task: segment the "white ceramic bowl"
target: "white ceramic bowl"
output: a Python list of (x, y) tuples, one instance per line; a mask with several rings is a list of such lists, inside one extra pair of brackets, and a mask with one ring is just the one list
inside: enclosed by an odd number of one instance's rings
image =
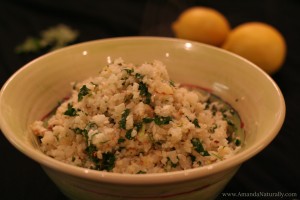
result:
[[(279, 131), (283, 123), (285, 115), (285, 104), (281, 91), (272, 79), (254, 64), (236, 55), (214, 47), (190, 41), (167, 38), (145, 37), (129, 37), (94, 41), (67, 47), (45, 55), (29, 63), (16, 72), (3, 86), (0, 97), (0, 126), (7, 139), (20, 151), (40, 164), (48, 175), (57, 185), (66, 196), (73, 199), (170, 199), (214, 199), (222, 190), (238, 169), (241, 164), (261, 151), (272, 141)], [(62, 163), (47, 156), (38, 150), (28, 135), (28, 125), (35, 120), (39, 119), (55, 107), (59, 101), (69, 93), (71, 81), (82, 80), (99, 72), (101, 68), (113, 59), (121, 56), (126, 62), (139, 63), (156, 59), (166, 64), (171, 77), (175, 81), (193, 84), (208, 88), (228, 102), (238, 111), (242, 119), (246, 133), (245, 142), (240, 153), (224, 161), (199, 168), (184, 171), (155, 174), (144, 174), (130, 175), (96, 171), (77, 167)]]

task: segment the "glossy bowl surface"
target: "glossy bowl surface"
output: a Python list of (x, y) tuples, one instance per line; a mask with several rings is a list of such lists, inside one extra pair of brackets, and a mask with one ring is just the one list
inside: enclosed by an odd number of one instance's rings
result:
[[(65, 195), (74, 199), (136, 199), (199, 199), (214, 199), (235, 173), (241, 164), (261, 151), (271, 142), (278, 133), (283, 123), (285, 115), (285, 103), (281, 91), (273, 80), (264, 72), (252, 63), (236, 55), (215, 47), (185, 40), (155, 37), (125, 37), (93, 41), (70, 46), (39, 57), (18, 70), (2, 87), (0, 95), (0, 126), (5, 136), (17, 149), (40, 164)], [(246, 133), (242, 150), (237, 155), (221, 162), (199, 168), (184, 171), (156, 174), (130, 175), (102, 172), (71, 166), (55, 160), (41, 153), (28, 134), (28, 125), (36, 119), (40, 119), (57, 105), (57, 102), (65, 97), (71, 89), (70, 82), (79, 81), (97, 74), (102, 67), (121, 56), (126, 62), (139, 63), (155, 60), (160, 60), (166, 65), (172, 80), (208, 88), (233, 106), (239, 113), (243, 122)]]

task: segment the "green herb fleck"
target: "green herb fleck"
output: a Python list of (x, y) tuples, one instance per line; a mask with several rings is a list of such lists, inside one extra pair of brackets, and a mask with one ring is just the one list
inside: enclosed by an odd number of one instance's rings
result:
[(94, 130), (98, 128), (98, 125), (97, 124), (93, 122), (90, 122), (86, 125), (85, 129), (89, 130), (88, 131), (92, 129)]
[(80, 102), (83, 98), (85, 96), (89, 94), (90, 90), (90, 89), (85, 86), (87, 85), (83, 85), (80, 89), (80, 90), (78, 94), (78, 102)]
[(216, 128), (217, 130), (217, 125), (215, 124), (212, 125), (214, 126), (211, 126), (208, 130), (209, 133), (214, 133), (215, 131)]
[(133, 129), (131, 129), (127, 131), (125, 135), (125, 136), (128, 140), (132, 140), (133, 139), (132, 134)]
[(121, 143), (125, 142), (125, 139), (121, 137), (118, 139), (118, 144), (122, 144)]
[(137, 79), (143, 79), (144, 75), (142, 75), (138, 73), (136, 73), (135, 76)]
[(169, 116), (165, 117), (156, 115), (154, 118), (154, 120), (155, 124), (160, 125), (166, 125), (170, 123), (171, 120), (172, 122), (172, 118)]
[(88, 123), (84, 129), (81, 129), (77, 127), (78, 128), (70, 128), (75, 134), (79, 134), (83, 135), (84, 139), (85, 137), (86, 144), (88, 144), (88, 138), (89, 140), (88, 134), (89, 130), (93, 129), (94, 130), (98, 128), (97, 124), (93, 123), (89, 122), (91, 123)]
[(171, 80), (169, 82), (171, 86), (175, 87), (175, 83)]
[(233, 126), (235, 126), (232, 120), (228, 119), (229, 118), (224, 118), (224, 120), (226, 120), (228, 125)]
[(135, 127), (138, 133), (142, 128), (143, 124), (143, 123), (144, 122), (139, 122), (135, 124)]
[(236, 131), (237, 129), (237, 128), (231, 119), (230, 119), (226, 117), (227, 118), (223, 118), (227, 123), (228, 124), (227, 129), (227, 134), (230, 135)]
[(211, 109), (213, 117), (214, 116), (215, 116), (218, 110), (216, 106), (214, 104)]
[(67, 110), (64, 112), (64, 115), (71, 116), (77, 116), (77, 112), (71, 103), (69, 103), (68, 106)]
[(134, 69), (123, 69), (128, 73), (126, 74), (131, 75), (134, 71)]
[(226, 138), (229, 144), (230, 143), (233, 141), (232, 134), (231, 132), (230, 135), (229, 133), (227, 138)]
[(194, 127), (201, 128), (200, 126), (197, 118), (196, 118), (191, 122), (196, 126)]
[(140, 90), (140, 94), (141, 96), (145, 96), (148, 92), (148, 88), (146, 84), (142, 82), (140, 82), (139, 85), (138, 89)]
[(70, 130), (74, 130), (72, 131), (76, 134), (78, 134), (82, 135), (85, 139), (86, 143), (88, 143), (88, 130), (84, 129), (76, 128)]
[(98, 158), (96, 154), (97, 150), (97, 147), (95, 145), (91, 144), (85, 149), (85, 151), (86, 153), (91, 161), (92, 161), (97, 165), (100, 159)]
[(95, 169), (100, 170), (105, 170), (110, 171), (114, 168), (115, 162), (115, 156), (114, 154), (110, 152), (104, 153), (102, 155), (102, 159), (99, 159), (97, 156), (97, 148), (95, 145), (91, 144), (85, 149), (85, 151), (91, 161), (94, 162), (95, 166)]
[(128, 116), (130, 112), (130, 110), (129, 109), (125, 109), (123, 113), (122, 112), (121, 120), (119, 122), (120, 128), (126, 130), (126, 119)]
[(176, 168), (178, 164), (179, 163), (173, 163), (169, 157), (167, 157), (167, 161), (168, 159), (167, 164), (168, 164), (172, 167), (170, 168)]
[(197, 151), (199, 153), (203, 156), (209, 156), (210, 154), (205, 150), (204, 149), (202, 144), (198, 138), (193, 138), (191, 141), (192, 144), (196, 152)]
[(110, 171), (114, 168), (115, 164), (115, 161), (116, 159), (114, 154), (110, 152), (106, 152), (108, 153), (103, 153), (102, 155), (102, 159), (100, 165), (100, 170), (105, 170)]
[[(191, 159), (191, 160), (193, 164), (196, 160), (196, 157), (194, 155), (190, 154), (189, 156)], [(198, 161), (196, 162), (200, 167), (202, 163), (201, 162), (201, 161)]]
[(151, 102), (151, 93), (147, 93), (145, 97), (146, 97), (144, 103), (149, 105)]
[(150, 104), (151, 102), (151, 94), (148, 90), (148, 88), (147, 84), (143, 83), (144, 82), (139, 82), (139, 86), (138, 88), (140, 92), (140, 96), (145, 97), (145, 99), (144, 103), (146, 104)]
[(196, 157), (194, 155), (190, 154), (189, 156), (190, 156), (192, 162), (193, 164), (196, 160)]
[(237, 139), (235, 141), (235, 145), (238, 146), (242, 145), (241, 144), (241, 140)]
[(143, 117), (143, 122), (146, 123), (150, 123), (154, 120), (151, 118), (145, 117), (144, 119)]

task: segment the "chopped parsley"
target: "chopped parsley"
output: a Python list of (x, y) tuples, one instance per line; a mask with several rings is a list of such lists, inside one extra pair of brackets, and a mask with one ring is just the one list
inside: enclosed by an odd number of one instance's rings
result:
[(232, 120), (226, 117), (224, 118), (223, 118), (227, 123), (228, 124), (227, 128), (226, 132), (227, 131), (228, 138), (227, 139), (229, 143), (233, 141), (232, 135), (236, 130), (237, 132), (237, 127), (235, 125)]
[(114, 154), (110, 152), (106, 152), (108, 153), (103, 153), (102, 155), (102, 159), (100, 163), (100, 170), (105, 170), (110, 171), (114, 168), (115, 164), (115, 161), (116, 159)]
[(209, 151), (204, 150), (204, 148), (202, 144), (198, 138), (193, 138), (191, 141), (192, 144), (194, 148), (194, 150), (201, 154), (203, 156), (208, 156), (211, 155), (207, 152)]
[(170, 123), (171, 120), (172, 122), (172, 117), (170, 116), (165, 117), (163, 116), (156, 115), (154, 116), (156, 117), (152, 118), (147, 117), (143, 118), (142, 122), (148, 124), (146, 123), (151, 123), (153, 120), (155, 124), (158, 125), (166, 125)]
[(190, 154), (189, 156), (190, 156), (192, 162), (193, 164), (196, 160), (196, 157), (194, 155)]
[(64, 115), (71, 116), (77, 116), (78, 115), (76, 109), (72, 107), (74, 106), (70, 103), (69, 102), (67, 109), (64, 113)]
[(145, 117), (144, 119), (143, 117), (143, 122), (146, 123), (151, 123), (153, 120), (153, 118), (151, 118)]
[(143, 124), (143, 123), (144, 122), (139, 122), (135, 124), (135, 127), (138, 133), (142, 128)]
[(77, 127), (78, 128), (71, 129), (75, 134), (79, 134), (83, 135), (87, 142), (88, 138), (88, 130), (84, 129), (81, 129)]
[(140, 82), (139, 85), (138, 89), (140, 90), (140, 95), (142, 96), (146, 96), (146, 95), (148, 92), (148, 88), (146, 84), (142, 82)]
[(213, 124), (213, 126), (211, 126), (208, 130), (209, 133), (214, 133), (215, 132), (215, 128), (216, 130), (218, 126), (216, 125), (218, 124)]
[(88, 143), (88, 138), (89, 140), (88, 134), (89, 130), (93, 129), (94, 130), (98, 128), (98, 126), (94, 123), (88, 123), (84, 129), (78, 128), (79, 127), (75, 128), (70, 128), (75, 134), (79, 134), (83, 136), (86, 142), (87, 145)]
[(93, 161), (96, 165), (98, 164), (100, 160), (97, 156), (96, 154), (97, 150), (97, 147), (95, 145), (91, 144), (85, 149), (85, 151), (91, 161)]
[(167, 164), (171, 166), (171, 168), (176, 168), (178, 164), (179, 163), (173, 163), (169, 157), (167, 157), (167, 161), (168, 159)]
[(172, 117), (169, 116), (165, 117), (156, 115), (154, 118), (154, 120), (155, 124), (160, 125), (166, 125), (170, 123), (171, 120), (172, 122)]
[(139, 82), (139, 86), (138, 88), (140, 92), (140, 96), (145, 97), (144, 103), (146, 104), (150, 104), (151, 102), (151, 94), (148, 90), (148, 88), (147, 84), (143, 83), (144, 82)]
[(126, 130), (126, 119), (128, 116), (130, 112), (130, 110), (129, 109), (125, 109), (123, 113), (122, 112), (121, 120), (119, 122), (120, 128)]
[(128, 140), (132, 140), (133, 139), (132, 134), (133, 129), (131, 129), (127, 131), (125, 135), (125, 136)]
[(122, 144), (121, 143), (125, 142), (125, 139), (121, 137), (118, 139), (118, 144)]
[(235, 145), (238, 146), (242, 145), (241, 144), (241, 140), (237, 139), (235, 141)]
[(213, 105), (211, 109), (213, 117), (214, 116), (215, 116), (218, 111), (217, 107), (214, 105)]
[[(143, 97), (145, 97), (144, 102), (146, 104), (150, 104), (151, 102), (151, 94), (148, 90), (148, 88), (147, 84), (142, 81), (142, 80), (144, 77), (145, 76), (139, 73), (135, 73), (134, 76), (137, 80), (136, 81), (138, 82), (139, 86), (138, 88), (140, 92), (140, 96)], [(133, 75), (134, 71), (134, 69), (124, 69), (127, 73), (129, 75)], [(128, 99), (126, 99), (127, 101), (131, 99), (132, 97)], [(124, 83), (125, 85), (125, 82)]]
[(87, 154), (89, 159), (95, 164), (95, 169), (100, 170), (105, 170), (110, 171), (114, 168), (116, 159), (114, 154), (110, 152), (104, 153), (102, 155), (102, 159), (99, 159), (97, 156), (97, 148), (95, 145), (91, 144), (85, 149), (86, 154)]
[(97, 124), (93, 122), (89, 122), (86, 126), (87, 127), (85, 129), (89, 130), (93, 129), (97, 129), (98, 127), (98, 125)]
[(80, 102), (83, 98), (85, 96), (89, 94), (90, 90), (90, 89), (85, 86), (87, 85), (83, 85), (80, 89), (80, 90), (78, 94), (78, 102)]
[(227, 118), (222, 118), (227, 121), (227, 124), (231, 126), (235, 126), (232, 120), (226, 117)]
[(232, 134), (233, 133), (229, 133), (226, 139), (227, 139), (228, 143), (231, 143), (233, 141)]
[(169, 82), (171, 86), (175, 87), (175, 83), (171, 80)]
[(131, 75), (134, 71), (134, 69), (122, 69), (126, 71), (128, 75)]
[(200, 126), (197, 118), (196, 118), (191, 122), (196, 126), (194, 127), (201, 128)]
[(199, 124), (198, 120), (196, 117), (192, 122), (192, 119), (191, 121), (187, 115), (186, 117), (187, 119), (195, 125), (195, 127), (200, 128), (201, 128)]
[(135, 76), (135, 78), (139, 79), (143, 79), (144, 76), (138, 73), (136, 73)]

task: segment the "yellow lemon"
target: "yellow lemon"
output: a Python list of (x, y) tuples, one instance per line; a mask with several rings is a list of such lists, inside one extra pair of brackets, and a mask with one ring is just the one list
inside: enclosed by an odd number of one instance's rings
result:
[(178, 18), (172, 25), (172, 29), (176, 37), (200, 42), (217, 46), (220, 46), (224, 42), (230, 31), (230, 26), (228, 20), (218, 11), (214, 9), (206, 7), (191, 7), (180, 14)]
[(286, 44), (284, 38), (279, 31), (272, 26), (264, 23), (258, 22), (249, 22), (238, 26), (232, 30), (222, 47), (225, 49), (235, 53), (251, 61), (268, 73), (272, 74), (279, 70), (283, 63), (285, 59), (286, 53)]

